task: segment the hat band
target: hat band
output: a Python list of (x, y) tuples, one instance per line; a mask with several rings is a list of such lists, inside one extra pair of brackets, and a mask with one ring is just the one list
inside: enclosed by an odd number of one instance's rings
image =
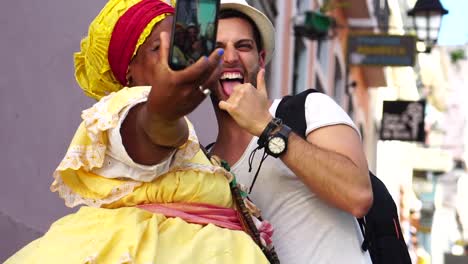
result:
[(174, 8), (167, 4), (158, 0), (143, 0), (130, 8), (118, 19), (113, 31), (109, 44), (108, 55), (108, 59), (111, 70), (115, 77), (122, 85), (126, 86), (126, 72), (135, 50), (139, 37), (149, 23), (156, 17), (163, 14), (174, 14)]

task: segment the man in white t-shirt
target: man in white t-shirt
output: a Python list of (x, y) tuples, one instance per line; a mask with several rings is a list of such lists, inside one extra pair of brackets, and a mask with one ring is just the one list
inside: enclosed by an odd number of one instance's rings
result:
[[(218, 86), (211, 95), (218, 122), (219, 134), (210, 152), (228, 161), (239, 182), (252, 189), (250, 196), (262, 212), (263, 217), (271, 222), (275, 230), (273, 242), (282, 263), (370, 263), (369, 255), (360, 249), (361, 240), (360, 231), (355, 218), (366, 214), (372, 203), (373, 198), (367, 164), (359, 134), (351, 119), (329, 96), (319, 93), (308, 94), (305, 105), (307, 140), (292, 132), (274, 116), (279, 100), (269, 101), (267, 97), (263, 69), (271, 58), (274, 47), (274, 28), (266, 16), (242, 0), (222, 0), (217, 37), (217, 46), (224, 49), (222, 73)], [(249, 162), (252, 152), (258, 147), (258, 143), (265, 147), (268, 154), (261, 167), (256, 182), (252, 185), (255, 173), (261, 161), (263, 149), (254, 154), (251, 173), (249, 170)]]

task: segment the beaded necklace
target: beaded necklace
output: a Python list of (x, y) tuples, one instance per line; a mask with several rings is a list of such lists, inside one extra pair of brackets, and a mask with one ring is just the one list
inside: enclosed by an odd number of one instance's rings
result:
[(231, 171), (229, 164), (225, 161), (214, 155), (210, 155), (202, 146), (201, 148), (205, 153), (206, 155), (214, 165), (217, 165), (222, 167), (232, 175), (229, 183), (234, 202), (238, 213), (241, 224), (245, 232), (251, 236), (254, 241), (261, 249), (271, 264), (279, 264), (280, 262), (276, 252), (272, 245), (268, 246), (261, 242), (260, 233), (255, 224), (252, 217), (257, 217), (260, 221), (262, 220), (259, 211), (255, 212), (254, 213), (252, 209), (248, 208), (248, 204), (252, 204), (248, 197), (247, 193), (240, 188), (240, 186), (237, 182), (235, 175)]

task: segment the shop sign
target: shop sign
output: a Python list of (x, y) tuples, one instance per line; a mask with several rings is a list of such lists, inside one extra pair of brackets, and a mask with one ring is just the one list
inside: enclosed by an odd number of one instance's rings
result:
[(424, 142), (426, 135), (424, 128), (424, 114), (426, 102), (424, 100), (420, 101), (384, 101), (383, 106), (383, 113), (380, 134), (380, 140), (394, 140), (405, 141)]
[(404, 35), (371, 34), (370, 34), (352, 34), (348, 36), (347, 53), (347, 60), (349, 65), (385, 66), (414, 66), (415, 62), (416, 48), (416, 39), (414, 36)]

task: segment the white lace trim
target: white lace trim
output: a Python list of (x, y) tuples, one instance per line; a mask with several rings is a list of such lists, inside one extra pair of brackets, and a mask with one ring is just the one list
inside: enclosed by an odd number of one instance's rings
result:
[(57, 171), (63, 171), (69, 169), (77, 170), (82, 167), (86, 170), (97, 167), (102, 167), (107, 147), (103, 144), (96, 144), (96, 146), (82, 146), (84, 145), (71, 146), (68, 150), (64, 158), (60, 163), (56, 170)]
[[(113, 188), (107, 197), (100, 199), (89, 198), (83, 197), (75, 192), (63, 182), (59, 171), (56, 171), (53, 176), (55, 180), (49, 189), (53, 192), (58, 192), (59, 196), (64, 199), (66, 207), (74, 207), (83, 204), (92, 207), (101, 207), (104, 205), (110, 204), (117, 201), (133, 192), (134, 188), (140, 186), (143, 182), (129, 181), (117, 187)], [(171, 173), (185, 171), (195, 171), (209, 173), (218, 173), (224, 175), (228, 180), (232, 179), (232, 174), (226, 170), (224, 168), (210, 165), (191, 163), (187, 162), (178, 167), (174, 167), (167, 173)]]
[(142, 184), (141, 182), (131, 181), (126, 182), (119, 186), (113, 188), (108, 196), (104, 198), (100, 199), (89, 198), (83, 197), (75, 192), (63, 182), (59, 171), (56, 171), (53, 175), (55, 179), (50, 188), (51, 192), (58, 192), (59, 196), (63, 199), (67, 207), (73, 207), (83, 204), (92, 207), (102, 207), (102, 205), (110, 204), (119, 200), (120, 199), (133, 192), (134, 189)]
[(119, 264), (123, 263), (127, 264), (131, 264), (136, 263), (133, 260), (133, 259), (130, 254), (130, 253), (127, 252), (127, 253), (121, 256), (119, 260)]
[[(127, 252), (121, 256), (117, 264), (134, 264), (135, 262), (130, 254), (130, 253)], [(88, 256), (84, 261), (84, 263), (87, 264), (97, 264), (97, 260), (98, 254), (94, 254), (96, 255)], [(154, 262), (149, 262), (147, 263), (143, 263), (146, 264), (154, 264)]]
[[(83, 111), (81, 116), (83, 120), (83, 124), (86, 130), (86, 134), (91, 141), (91, 145), (76, 145), (69, 148), (64, 158), (59, 165), (57, 170), (61, 170), (72, 169), (76, 170), (82, 167), (87, 171), (89, 171), (93, 168), (97, 167), (98, 168), (102, 167), (104, 161), (104, 157), (107, 147), (107, 136), (106, 131), (119, 125), (119, 114), (121, 109), (109, 109), (111, 106), (110, 100), (118, 93), (113, 93), (104, 97), (90, 108)], [(126, 105), (132, 104), (148, 96), (149, 90), (140, 89), (141, 92), (129, 100)]]
[(94, 255), (86, 257), (86, 259), (84, 261), (85, 264), (96, 264), (97, 254)]
[(180, 165), (182, 166), (176, 166), (172, 168), (170, 172), (189, 171), (189, 170), (209, 173), (213, 174), (218, 173), (223, 175), (229, 180), (233, 178), (231, 173), (222, 167), (215, 166), (211, 165), (200, 164), (196, 163), (187, 162), (182, 164)]
[(119, 116), (119, 111), (112, 113), (108, 108), (110, 99), (116, 94), (113, 93), (104, 97), (90, 108), (83, 111), (81, 116), (83, 120), (88, 133), (87, 134), (90, 138), (92, 142), (102, 142), (102, 132), (114, 127), (118, 126)]
[(198, 152), (200, 149), (199, 141), (194, 128), (190, 121), (186, 118), (186, 122), (188, 123), (189, 129), (189, 136), (187, 142), (183, 146), (178, 149), (174, 156), (173, 165), (176, 166), (179, 164), (183, 164), (188, 161), (192, 159)]

